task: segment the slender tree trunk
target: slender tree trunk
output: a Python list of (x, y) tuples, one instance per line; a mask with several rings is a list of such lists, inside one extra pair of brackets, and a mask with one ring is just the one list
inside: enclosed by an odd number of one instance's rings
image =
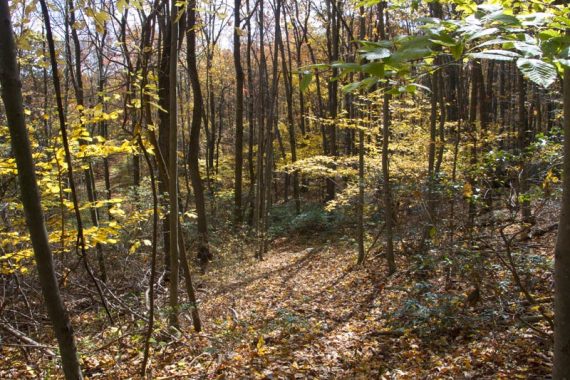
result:
[(199, 162), (200, 132), (201, 121), (203, 109), (203, 102), (196, 61), (196, 32), (195, 28), (196, 22), (196, 0), (190, 0), (188, 4), (187, 13), (187, 67), (188, 73), (191, 83), (194, 101), (191, 127), (190, 129), (188, 162), (191, 180), (194, 191), (195, 202), (197, 215), (198, 243), (198, 256), (203, 270), (205, 270), (208, 262), (213, 258), (209, 248), (207, 220), (203, 184), (200, 174)]
[[(365, 161), (364, 163), (365, 155), (364, 133), (362, 125), (358, 132), (359, 143), (358, 152), (359, 163), (358, 168), (359, 172), (358, 179), (358, 186), (359, 190), (358, 197), (358, 211), (357, 215), (358, 233), (358, 253), (357, 264), (359, 265), (364, 263), (365, 258), (364, 235), (365, 234), (364, 227), (364, 196), (365, 184), (364, 175)], [(365, 23), (366, 20), (364, 7), (359, 8), (360, 13), (359, 38), (362, 41), (365, 37), (366, 28)], [(367, 119), (369, 121), (369, 114)]]
[(358, 155), (359, 159), (358, 170), (359, 170), (358, 181), (358, 186), (359, 190), (358, 197), (358, 218), (357, 222), (358, 226), (358, 253), (357, 264), (363, 264), (365, 258), (364, 235), (364, 190), (365, 186), (364, 173), (364, 149), (364, 131), (360, 128), (358, 132), (359, 142)]
[(259, 0), (258, 20), (259, 26), (259, 77), (258, 126), (257, 140), (256, 187), (254, 215), (254, 222), (259, 246), (255, 254), (257, 259), (263, 260), (263, 231), (264, 199), (265, 195), (264, 186), (264, 154), (267, 134), (265, 122), (266, 94), (266, 90), (268, 86), (267, 79), (267, 67), (265, 51), (265, 47), (264, 8), (264, 0)]
[[(73, 0), (68, 0), (71, 31), (72, 40), (74, 45), (75, 73), (75, 89), (77, 105), (84, 108), (84, 90), (82, 76), (83, 75), (81, 61), (81, 48), (79, 39), (75, 25), (75, 10)], [(97, 201), (96, 190), (93, 170), (91, 162), (88, 162), (87, 167), (84, 171), (84, 178), (87, 195), (90, 203), (90, 209), (91, 221), (94, 227), (99, 228), (99, 217), (97, 208), (93, 206)], [(96, 249), (101, 281), (107, 282), (107, 272), (102, 248), (101, 244), (97, 243)], [(82, 145), (86, 143), (83, 139), (79, 139)], [(84, 112), (81, 109), (80, 113)]]
[(244, 93), (244, 74), (241, 62), (240, 23), (241, 0), (234, 0), (234, 50), (233, 54), (236, 77), (236, 90), (235, 121), (236, 125), (235, 138), (235, 173), (234, 196), (234, 217), (235, 223), (239, 226), (242, 222), (242, 186), (243, 164), (243, 128), (244, 100), (243, 91)]
[[(297, 161), (297, 149), (296, 136), (293, 111), (293, 98), (292, 75), (287, 63), (283, 41), (280, 33), (278, 42), (281, 54), (282, 67), (287, 103), (287, 119), (289, 138), (289, 142), (291, 154), (291, 160), (293, 164)], [(299, 214), (301, 209), (299, 186), (299, 174), (297, 170), (293, 174), (293, 196), (295, 203), (296, 214)], [(286, 41), (289, 46), (289, 41), (287, 28), (282, 28), (285, 30), (287, 38)]]
[(190, 312), (192, 317), (193, 327), (196, 332), (200, 332), (202, 328), (202, 324), (201, 319), (199, 315), (198, 303), (193, 284), (187, 257), (186, 252), (184, 240), (181, 225), (179, 222), (179, 243), (180, 255), (182, 270), (184, 276), (187, 295), (190, 306)]
[(268, 249), (268, 238), (267, 234), (269, 226), (269, 213), (272, 203), (272, 192), (274, 155), (274, 149), (273, 145), (274, 137), (274, 130), (278, 136), (278, 131), (276, 127), (278, 118), (277, 114), (278, 82), (278, 73), (279, 49), (278, 44), (281, 39), (280, 16), (281, 8), (282, 4), (281, 0), (277, 0), (275, 4), (275, 28), (274, 32), (275, 40), (273, 48), (272, 67), (272, 78), (271, 91), (267, 99), (267, 107), (268, 109), (264, 148), (265, 146), (264, 181), (265, 187), (261, 190), (265, 193), (263, 200), (263, 212), (261, 216), (262, 230), (262, 237), (259, 250), (261, 259)]
[(139, 134), (138, 139), (139, 146), (141, 149), (148, 167), (151, 180), (151, 186), (153, 202), (153, 221), (152, 244), (151, 262), (150, 267), (149, 290), (148, 301), (149, 299), (148, 324), (145, 339), (143, 359), (141, 370), (141, 376), (145, 376), (148, 362), (150, 347), (150, 340), (154, 329), (155, 295), (154, 289), (156, 274), (156, 262), (158, 242), (158, 233), (159, 215), (158, 208), (159, 204), (156, 186), (156, 182), (154, 168), (148, 153), (145, 148), (142, 139)]
[(252, 33), (249, 0), (246, 0), (246, 10), (248, 15), (247, 28), (247, 86), (248, 90), (247, 103), (247, 114), (249, 130), (248, 143), (248, 164), (250, 185), (249, 196), (248, 224), (253, 227), (254, 221), (255, 199), (255, 186), (256, 180), (255, 176), (254, 157), (253, 148), (254, 150), (255, 132), (254, 105), (253, 67), (252, 64)]
[(178, 160), (177, 155), (178, 139), (177, 116), (177, 82), (178, 22), (177, 18), (178, 8), (175, 0), (172, 0), (170, 7), (170, 46), (169, 69), (169, 92), (170, 97), (169, 102), (169, 130), (169, 217), (170, 237), (169, 241), (170, 247), (170, 272), (169, 305), (170, 309), (169, 318), (169, 324), (173, 327), (178, 327), (179, 323), (178, 318), (178, 282), (179, 278), (178, 223)]
[[(392, 191), (390, 183), (389, 156), (389, 144), (391, 120), (390, 103), (391, 95), (384, 93), (383, 104), (383, 116), (382, 139), (382, 169), (384, 184), (383, 201), (384, 199), (384, 209), (386, 224), (386, 235), (385, 242), (386, 256), (389, 274), (393, 274), (396, 270), (393, 241), (393, 226), (394, 222), (393, 215)], [(387, 20), (383, 20), (386, 13), (387, 2), (381, 2), (380, 7), (379, 21), (380, 23), (380, 36), (383, 41), (387, 39), (386, 29)]]
[(525, 161), (525, 151), (530, 143), (530, 135), (527, 110), (526, 106), (527, 90), (526, 81), (522, 74), (519, 74), (518, 81), (518, 143), (518, 149), (522, 171), (519, 177), (519, 192), (522, 197), (521, 206), (521, 210), (522, 218), (525, 223), (530, 223), (532, 219), (531, 207), (530, 202), (527, 198), (529, 189), (529, 184), (528, 165)]
[[(337, 157), (336, 128), (336, 121), (338, 106), (338, 80), (331, 80), (328, 84), (328, 97), (329, 116), (332, 122), (328, 127), (328, 154), (333, 157)], [(340, 27), (340, 22), (338, 12), (334, 11), (336, 5), (331, 3), (339, 0), (328, 0), (327, 5), (329, 17), (329, 36), (328, 41), (330, 62), (333, 63), (339, 59)], [(326, 184), (327, 190), (326, 201), (334, 200), (336, 192), (334, 179), (328, 178)], [(332, 75), (335, 79), (338, 75), (338, 69), (333, 67)]]
[(469, 132), (472, 145), (470, 148), (470, 168), (469, 173), (467, 176), (467, 184), (470, 189), (466, 193), (470, 193), (467, 200), (469, 204), (468, 213), (468, 224), (470, 233), (471, 233), (475, 222), (476, 206), (473, 194), (476, 188), (476, 179), (473, 173), (477, 160), (477, 136), (478, 132), (476, 123), (477, 117), (477, 109), (479, 86), (482, 86), (482, 78), (481, 63), (478, 61), (473, 61), (471, 67), (471, 86), (469, 100)]
[[(162, 32), (162, 46), (158, 72), (158, 102), (161, 108), (158, 110), (159, 128), (158, 146), (167, 167), (169, 167), (169, 139), (170, 117), (168, 111), (170, 107), (169, 72), (170, 40), (170, 29), (162, 17), (160, 24)], [(170, 276), (170, 237), (169, 216), (167, 212), (162, 218), (163, 252), (163, 266), (165, 273), (165, 280), (169, 282)], [(164, 172), (159, 171), (159, 182), (158, 186), (160, 195), (165, 199), (168, 192), (169, 182)], [(164, 200), (164, 209), (168, 211), (168, 204)], [(168, 6), (166, 5), (163, 10)]]
[(20, 77), (16, 57), (16, 47), (12, 29), (8, 0), (0, 0), (0, 84), (2, 88), (2, 99), (4, 104), (11, 140), (12, 151), (17, 163), (18, 177), (27, 226), (29, 230), (42, 291), (46, 306), (60, 350), (63, 370), (67, 380), (83, 379), (77, 353), (73, 329), (59, 291), (51, 250), (48, 239), (36, 176), (31, 147), (25, 123)]
[(382, 134), (383, 138), (382, 155), (382, 169), (384, 184), (384, 209), (386, 224), (386, 255), (389, 275), (396, 271), (393, 241), (393, 226), (394, 222), (393, 215), (392, 191), (390, 181), (389, 158), (389, 143), (391, 119), (391, 115), (389, 105), (391, 96), (385, 93), (383, 103), (383, 123)]
[[(570, 379), (570, 69), (565, 67), (563, 84), (564, 136), (563, 191), (562, 204), (555, 253), (554, 277), (555, 289), (554, 305), (555, 315), (553, 379), (557, 380)], [(570, 31), (567, 29), (566, 36), (570, 35)]]

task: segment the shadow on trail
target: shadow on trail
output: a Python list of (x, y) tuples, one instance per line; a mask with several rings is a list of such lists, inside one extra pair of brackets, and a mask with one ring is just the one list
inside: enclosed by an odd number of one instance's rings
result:
[(292, 278), (297, 274), (309, 263), (312, 258), (316, 258), (318, 253), (312, 251), (306, 253), (301, 257), (297, 258), (294, 262), (288, 264), (267, 272), (263, 272), (257, 275), (252, 276), (240, 281), (233, 282), (221, 287), (210, 295), (213, 296), (218, 296), (244, 288), (261, 279), (268, 279), (274, 276), (276, 276), (284, 272), (292, 272), (285, 278)]

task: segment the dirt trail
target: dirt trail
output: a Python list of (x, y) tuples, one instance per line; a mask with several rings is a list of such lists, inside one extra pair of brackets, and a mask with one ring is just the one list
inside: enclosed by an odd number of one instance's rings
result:
[[(266, 260), (260, 263), (253, 262), (242, 270), (240, 266), (227, 269), (222, 273), (212, 272), (207, 277), (205, 287), (213, 290), (201, 308), (206, 318), (225, 319), (221, 326), (231, 325), (233, 329), (245, 332), (246, 337), (235, 342), (230, 353), (225, 353), (229, 360), (239, 352), (238, 359), (245, 359), (240, 367), (244, 371), (269, 377), (292, 376), (299, 378), (315, 376), (321, 378), (340, 378), (363, 369), (359, 367), (374, 356), (373, 347), (363, 347), (360, 334), (363, 321), (372, 324), (377, 323), (379, 298), (382, 293), (382, 279), (367, 269), (353, 270), (354, 258), (352, 253), (320, 247), (278, 249), (268, 254)], [(226, 273), (236, 269), (228, 278)]]
[[(248, 261), (246, 265), (238, 265), (209, 273), (203, 280), (205, 289), (212, 289), (203, 296), (202, 312), (208, 323), (212, 356), (210, 364), (204, 367), (210, 378), (357, 379), (391, 378), (406, 379), (431, 378), (525, 378), (547, 374), (549, 370), (548, 344), (529, 345), (528, 339), (534, 340), (528, 329), (492, 322), (477, 315), (489, 312), (483, 304), (478, 311), (459, 304), (465, 295), (459, 290), (454, 293), (443, 289), (442, 276), (429, 279), (438, 293), (434, 296), (429, 293), (415, 305), (409, 298), (419, 283), (418, 275), (407, 270), (387, 279), (381, 258), (369, 260), (363, 268), (354, 267), (355, 252), (336, 244), (332, 246), (282, 246), (271, 251), (264, 262)], [(412, 264), (401, 257), (400, 268), (410, 268)], [(419, 311), (435, 313), (421, 320)], [(449, 321), (446, 313), (452, 314)]]

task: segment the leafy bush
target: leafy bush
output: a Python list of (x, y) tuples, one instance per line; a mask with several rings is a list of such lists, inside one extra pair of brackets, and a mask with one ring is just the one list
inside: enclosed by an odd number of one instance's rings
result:
[(295, 214), (295, 207), (293, 201), (289, 203), (275, 206), (271, 209), (270, 216), (271, 214), (270, 234), (275, 237), (292, 233), (301, 234), (311, 234), (315, 232), (324, 232), (335, 228), (342, 220), (336, 212), (326, 212), (321, 204), (309, 204), (304, 207), (301, 213)]

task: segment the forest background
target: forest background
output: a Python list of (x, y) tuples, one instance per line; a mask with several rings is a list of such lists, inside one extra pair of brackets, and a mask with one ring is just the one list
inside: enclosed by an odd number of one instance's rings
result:
[[(558, 1), (336, 1), (160, 1), (127, 0), (5, 1), (0, 1), (0, 81), (5, 112), (0, 115), (1, 283), (0, 324), (2, 331), (2, 377), (126, 377), (393, 378), (521, 377), (553, 375), (560, 379), (570, 373), (570, 351), (564, 348), (570, 337), (569, 263), (568, 199), (563, 150), (569, 127), (570, 62), (568, 5)], [(556, 277), (556, 311), (552, 304)]]

